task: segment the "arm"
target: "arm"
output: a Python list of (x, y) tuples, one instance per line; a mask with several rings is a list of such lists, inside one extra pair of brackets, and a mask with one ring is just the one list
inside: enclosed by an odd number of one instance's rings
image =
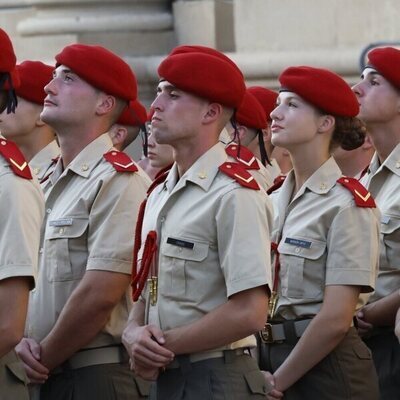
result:
[(395, 333), (399, 340), (400, 342), (400, 307), (397, 312), (396, 318), (395, 329)]
[(268, 306), (267, 288), (263, 286), (247, 290), (237, 293), (229, 298), (227, 302), (207, 314), (202, 318), (188, 325), (180, 327), (164, 332), (165, 341), (165, 346), (176, 354), (184, 354), (204, 351), (220, 347), (238, 340), (253, 334), (264, 327)]
[(286, 390), (326, 356), (337, 346), (347, 333), (351, 324), (360, 291), (360, 288), (355, 286), (337, 286), (334, 285), (325, 287), (325, 294), (322, 308), (309, 325), (297, 344), (288, 357), (274, 374), (276, 389), (282, 392)]
[(86, 272), (82, 280), (74, 291), (65, 305), (55, 325), (49, 334), (45, 337), (41, 343), (41, 363), (51, 370), (59, 365), (92, 340), (101, 330), (107, 322), (112, 311), (125, 293), (130, 281), (130, 276), (125, 274), (102, 271), (91, 271)]
[(0, 281), (0, 338), (0, 358), (5, 355), (14, 348), (21, 339), (23, 335), (26, 317), (30, 286), (32, 285), (32, 279), (28, 277), (18, 277), (14, 278), (9, 278)]
[(357, 313), (357, 318), (373, 326), (393, 326), (396, 318), (396, 313), (400, 306), (400, 293), (398, 289), (396, 291), (387, 296), (365, 306)]

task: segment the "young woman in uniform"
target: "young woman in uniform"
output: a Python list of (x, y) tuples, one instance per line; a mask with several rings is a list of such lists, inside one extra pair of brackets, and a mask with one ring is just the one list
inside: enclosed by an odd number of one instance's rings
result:
[(260, 361), (268, 382), (275, 386), (267, 398), (304, 399), (349, 399), (378, 400), (377, 379), (369, 350), (360, 339), (352, 323), (360, 293), (370, 293), (374, 289), (378, 256), (379, 231), (378, 212), (373, 199), (365, 188), (355, 179), (344, 177), (331, 155), (335, 147), (340, 146), (348, 150), (356, 148), (364, 142), (365, 131), (360, 121), (355, 118), (360, 107), (349, 86), (337, 75), (329, 71), (310, 67), (290, 67), (280, 75), (281, 88), (276, 107), (272, 113), (272, 144), (288, 149), (294, 166), (282, 186), (273, 196), (276, 214), (273, 235), (274, 292), (270, 304), (270, 316), (265, 328), (260, 334), (262, 338)]

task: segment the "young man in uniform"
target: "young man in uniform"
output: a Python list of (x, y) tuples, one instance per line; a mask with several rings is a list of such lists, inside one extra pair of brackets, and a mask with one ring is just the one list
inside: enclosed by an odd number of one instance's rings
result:
[(30, 300), (26, 331), (28, 337), (17, 346), (17, 350), (32, 383), (41, 383), (40, 400), (137, 399), (145, 397), (147, 387), (133, 377), (128, 367), (128, 357), (121, 343), (121, 334), (129, 313), (130, 305), (129, 287), (135, 226), (138, 207), (145, 195), (149, 181), (127, 155), (114, 149), (108, 131), (129, 102), (136, 99), (136, 79), (129, 66), (115, 54), (100, 46), (74, 44), (64, 48), (56, 57), (57, 64), (51, 82), (44, 88), (47, 94), (41, 118), (57, 132), (61, 154), (53, 173), (43, 185), (46, 201), (46, 212), (42, 231), (39, 264), (39, 285)]
[(376, 151), (372, 159), (368, 172), (361, 181), (371, 193), (381, 211), (380, 262), (376, 288), (367, 305), (357, 313), (359, 332), (364, 335), (366, 344), (371, 348), (379, 379), (381, 399), (386, 400), (398, 398), (400, 391), (400, 348), (394, 333), (395, 316), (398, 306), (398, 290), (400, 286), (400, 100), (400, 50), (387, 47), (371, 50), (368, 55), (369, 62), (362, 74), (360, 82), (354, 86), (353, 90), (357, 97), (360, 105), (359, 118), (365, 123)]
[[(241, 102), (245, 91), (243, 75), (234, 63), (221, 54), (194, 47), (189, 51), (180, 52), (179, 46), (160, 64), (158, 71), (160, 78), (156, 98), (153, 103), (152, 132), (158, 143), (172, 145), (176, 160), (164, 183), (154, 188), (148, 199), (143, 223), (141, 265), (134, 277), (134, 298), (139, 300), (135, 303), (129, 323), (123, 334), (124, 343), (130, 353), (132, 368), (141, 376), (157, 381), (149, 398), (160, 400), (169, 399), (242, 399), (265, 398), (266, 385), (255, 361), (245, 352), (255, 345), (254, 333), (264, 326), (266, 318), (270, 282), (269, 231), (271, 220), (271, 206), (268, 198), (245, 168), (228, 157), (223, 144), (219, 142), (219, 134)], [(141, 288), (148, 277), (149, 281), (141, 298)]]
[[(35, 286), (35, 280), (37, 265), (39, 244), (40, 228), (44, 212), (44, 200), (38, 183), (33, 177), (22, 154), (14, 143), (0, 136), (0, 201), (1, 205), (0, 218), (0, 365), (0, 399), (5, 400), (24, 400), (29, 398), (26, 384), (27, 380), (25, 373), (21, 368), (17, 357), (14, 351), (14, 347), (22, 338), (25, 323), (28, 304), (29, 290)], [(14, 89), (20, 83), (15, 66), (16, 60), (11, 42), (6, 33), (0, 29), (0, 112), (7, 113), (14, 112), (16, 105), (16, 97)]]
[(18, 105), (15, 114), (6, 114), (4, 111), (0, 116), (0, 130), (5, 137), (14, 141), (21, 150), (28, 162), (32, 171), (37, 177), (40, 182), (51, 173), (55, 165), (55, 159), (60, 155), (59, 147), (56, 141), (55, 134), (52, 128), (41, 120), (40, 115), (43, 108), (43, 103), (46, 96), (44, 89), (45, 85), (50, 82), (54, 68), (39, 61), (25, 61), (17, 66), (17, 70), (19, 74), (21, 82), (20, 86), (16, 90)]

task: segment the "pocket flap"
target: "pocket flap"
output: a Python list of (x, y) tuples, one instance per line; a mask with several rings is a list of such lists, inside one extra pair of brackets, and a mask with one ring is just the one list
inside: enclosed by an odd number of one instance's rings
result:
[(368, 360), (372, 359), (372, 355), (370, 349), (362, 342), (358, 343), (357, 342), (353, 348), (354, 352), (357, 356), (359, 359)]
[(254, 371), (247, 372), (244, 376), (250, 390), (252, 394), (261, 394), (265, 395), (270, 392), (273, 388), (266, 380), (262, 372), (258, 370), (254, 370)]
[[(297, 237), (292, 237), (290, 238), (283, 238), (279, 245), (278, 250), (280, 253), (315, 260), (319, 258), (323, 255), (326, 248), (326, 242), (324, 242), (313, 239)], [(286, 242), (289, 241), (290, 243)]]
[(21, 362), (20, 361), (17, 361), (13, 362), (9, 362), (5, 364), (7, 368), (17, 379), (26, 384), (28, 383), (28, 379), (26, 375), (23, 367)]
[(65, 225), (51, 226), (49, 221), (46, 230), (46, 239), (74, 238), (81, 237), (87, 228), (89, 222), (88, 218), (75, 218), (73, 217), (69, 219), (73, 222), (69, 225)]
[(174, 238), (177, 242), (182, 241), (188, 243), (193, 244), (193, 247), (191, 248), (184, 247), (168, 243), (165, 241), (162, 245), (161, 249), (161, 253), (165, 256), (181, 259), (189, 260), (194, 261), (203, 261), (207, 257), (209, 248), (209, 244), (202, 242), (194, 241), (190, 239), (182, 238)]

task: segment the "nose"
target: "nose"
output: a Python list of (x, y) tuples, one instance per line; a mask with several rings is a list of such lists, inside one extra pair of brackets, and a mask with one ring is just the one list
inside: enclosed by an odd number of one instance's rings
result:
[(148, 147), (150, 148), (154, 148), (155, 146), (154, 137), (153, 139), (153, 134), (150, 134), (148, 138)]
[(270, 117), (272, 121), (282, 119), (282, 116), (280, 112), (280, 108), (278, 104), (272, 111), (270, 114)]
[(53, 78), (44, 88), (45, 93), (48, 94), (54, 94), (56, 93), (55, 82), (56, 78)]
[(352, 87), (352, 91), (356, 94), (355, 95), (358, 97), (363, 95), (362, 84), (362, 82), (360, 82), (356, 84)]
[(161, 110), (162, 108), (162, 102), (161, 95), (159, 94), (157, 94), (151, 105), (151, 109), (155, 111), (157, 110)]

